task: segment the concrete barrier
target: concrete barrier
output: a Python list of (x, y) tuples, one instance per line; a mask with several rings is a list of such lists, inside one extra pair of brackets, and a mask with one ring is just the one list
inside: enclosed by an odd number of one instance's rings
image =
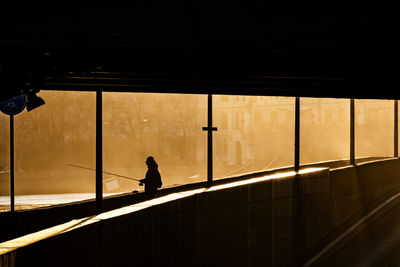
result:
[[(325, 179), (329, 177), (327, 168), (319, 171), (296, 175), (292, 172), (279, 175), (272, 175), (229, 184), (172, 194), (150, 201), (140, 203), (84, 219), (76, 220), (73, 226), (66, 224), (65, 229), (57, 230), (51, 228), (41, 231), (36, 242), (30, 244), (32, 237), (23, 237), (3, 243), (0, 247), (12, 249), (3, 253), (2, 258), (16, 252), (16, 261), (19, 266), (31, 265), (52, 266), (90, 266), (101, 264), (115, 266), (125, 266), (132, 263), (150, 265), (185, 266), (189, 265), (206, 266), (243, 266), (281, 260), (280, 252), (293, 245), (290, 240), (302, 234), (296, 231), (294, 216), (299, 216), (293, 205), (293, 198), (302, 187), (307, 190), (300, 195), (319, 194), (326, 190), (326, 186), (317, 185), (321, 179)], [(312, 209), (315, 215), (315, 206), (307, 204)], [(282, 211), (281, 207), (286, 208), (290, 211)]]
[(332, 170), (322, 168), (311, 170), (303, 170), (298, 176), (292, 171), (217, 184), (210, 188), (201, 188), (178, 193), (174, 192), (150, 201), (142, 202), (94, 216), (73, 221), (27, 236), (5, 242), (0, 244), (0, 262), (5, 266), (141, 266), (280, 266), (292, 261), (296, 257), (316, 244), (358, 210), (365, 208), (365, 204), (393, 188), (400, 180), (399, 170), (400, 164), (398, 158)]

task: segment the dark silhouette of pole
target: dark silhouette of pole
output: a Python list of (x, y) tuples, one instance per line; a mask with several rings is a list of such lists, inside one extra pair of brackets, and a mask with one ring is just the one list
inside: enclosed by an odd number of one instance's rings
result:
[(394, 100), (394, 157), (398, 157), (398, 100)]
[(354, 99), (351, 99), (350, 102), (350, 165), (355, 165), (355, 108)]
[(103, 186), (103, 164), (102, 159), (103, 161), (102, 146), (102, 90), (97, 90), (96, 93), (96, 213), (98, 214), (102, 212), (102, 206)]
[(217, 131), (217, 127), (212, 127), (212, 96), (210, 93), (208, 96), (208, 123), (207, 127), (203, 127), (203, 130), (208, 132), (207, 139), (207, 185), (211, 187), (213, 180), (213, 137), (212, 133), (213, 131)]
[[(300, 247), (301, 243), (300, 234), (300, 229), (302, 229), (301, 216), (301, 212), (302, 202), (300, 196), (300, 177), (299, 173), (300, 165), (300, 98), (296, 96), (295, 101), (295, 138), (294, 147), (295, 145), (294, 154), (294, 169), (296, 173), (295, 180), (295, 196), (293, 199), (294, 203), (293, 204), (294, 210), (293, 229), (294, 235), (299, 238), (296, 238), (296, 247)], [(293, 253), (297, 253), (294, 247), (292, 248), (294, 249)]]
[(15, 202), (14, 183), (14, 168), (15, 170), (14, 163), (14, 116), (12, 115), (10, 115), (10, 207), (12, 214), (15, 210)]
[(294, 169), (297, 173), (299, 171), (300, 165), (300, 98), (298, 97), (296, 97), (295, 102), (295, 140), (294, 159)]
[(208, 95), (208, 143), (208, 159), (207, 178), (208, 184), (211, 185), (213, 180), (213, 149), (212, 151), (213, 146), (212, 129), (210, 129), (212, 126), (212, 94)]

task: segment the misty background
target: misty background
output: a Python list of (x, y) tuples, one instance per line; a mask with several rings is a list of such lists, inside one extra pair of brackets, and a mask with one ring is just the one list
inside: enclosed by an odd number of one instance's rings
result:
[[(171, 186), (207, 180), (207, 133), (201, 129), (207, 125), (207, 95), (123, 93), (103, 93), (103, 161), (104, 171), (139, 179), (143, 178), (147, 169), (145, 162), (146, 157), (152, 155), (158, 163), (164, 186)], [(77, 193), (95, 194), (95, 171), (70, 166), (70, 164), (95, 169), (95, 92), (83, 92), (41, 91), (38, 95), (46, 101), (45, 105), (30, 112), (25, 111), (15, 116), (15, 195)], [(213, 125), (219, 129), (214, 134), (214, 179), (250, 172), (294, 165), (294, 97), (237, 96), (213, 95)], [(350, 99), (301, 98), (300, 129), (300, 164), (349, 158)], [(393, 157), (394, 100), (355, 100), (356, 130), (356, 158), (375, 156)], [(9, 196), (9, 116), (0, 114), (0, 196)], [(144, 189), (137, 182), (104, 173), (104, 193), (113, 193)]]

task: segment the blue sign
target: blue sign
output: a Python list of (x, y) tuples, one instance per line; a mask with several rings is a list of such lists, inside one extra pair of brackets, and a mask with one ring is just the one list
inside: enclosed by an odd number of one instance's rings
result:
[(27, 101), (27, 97), (26, 94), (21, 94), (6, 101), (0, 102), (0, 110), (4, 113), (8, 115), (15, 115), (21, 112), (26, 106)]

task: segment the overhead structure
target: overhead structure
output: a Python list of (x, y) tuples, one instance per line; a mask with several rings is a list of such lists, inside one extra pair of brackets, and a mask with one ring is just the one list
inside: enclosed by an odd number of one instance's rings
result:
[(8, 3), (0, 10), (0, 101), (8, 99), (20, 93), (21, 88), (29, 89), (140, 92), (260, 95), (398, 99), (400, 50), (400, 39), (397, 9), (388, 5), (381, 7), (374, 5), (353, 6), (348, 3), (344, 7), (337, 3), (326, 8), (326, 4), (309, 7), (303, 3), (289, 7), (285, 4), (259, 1), (174, 1), (170, 3), (152, 0), (143, 2), (133, 1), (122, 6), (118, 2), (91, 5), (69, 2), (65, 5), (49, 5), (43, 6), (24, 0), (18, 4)]
[[(292, 4), (293, 12), (284, 4), (261, 1), (200, 1), (196, 0), (182, 1), (133, 1), (122, 6), (117, 2), (92, 5), (70, 2), (65, 5), (58, 3), (44, 6), (31, 1), (24, 0), (15, 3), (8, 1), (0, 10), (0, 102), (6, 102), (19, 95), (26, 94), (28, 111), (44, 104), (44, 100), (35, 95), (41, 90), (96, 91), (96, 207), (99, 214), (102, 209), (103, 150), (102, 143), (102, 92), (138, 92), (161, 93), (209, 94), (209, 111), (212, 106), (212, 95), (224, 94), (233, 95), (296, 96), (294, 167), (298, 172), (300, 165), (300, 97), (348, 98), (352, 101), (352, 116), (350, 156), (354, 165), (354, 99), (400, 99), (400, 35), (397, 8), (384, 7), (388, 10), (381, 10), (375, 5), (352, 6), (348, 2), (344, 8), (336, 3), (328, 8), (317, 6), (308, 7), (302, 2)], [(207, 128), (209, 144), (208, 155), (208, 182), (212, 183), (212, 133), (215, 129), (210, 111)], [(394, 149), (394, 155), (398, 154), (397, 144)], [(395, 129), (395, 141), (399, 135)]]

